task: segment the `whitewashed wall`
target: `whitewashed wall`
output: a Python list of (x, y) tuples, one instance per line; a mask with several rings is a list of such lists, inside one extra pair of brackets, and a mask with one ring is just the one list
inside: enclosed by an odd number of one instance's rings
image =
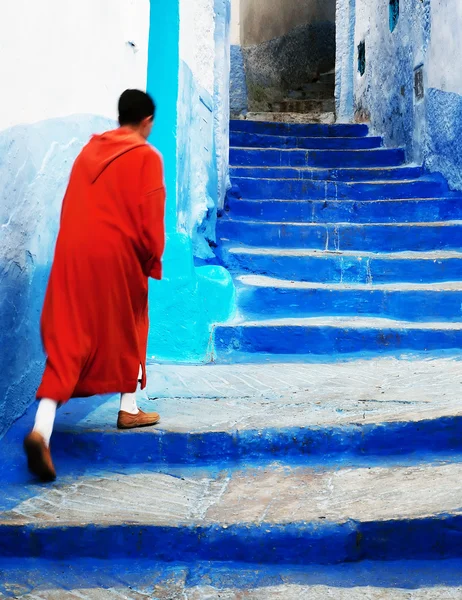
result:
[(229, 0), (180, 0), (180, 88), (178, 108), (178, 228), (190, 236), (193, 242), (195, 256), (205, 260), (214, 257), (209, 242), (215, 240), (215, 226), (217, 210), (223, 204), (227, 178), (229, 115)]
[(239, 46), (241, 43), (241, 0), (231, 0), (231, 14), (230, 37), (231, 45), (235, 45)]
[(192, 72), (197, 84), (213, 95), (215, 46), (214, 41), (215, 22), (214, 17), (214, 0), (180, 0), (180, 59), (186, 63)]
[(462, 41), (462, 0), (431, 0), (431, 37), (428, 60), (428, 87), (462, 95), (462, 88), (461, 47)]
[[(97, 114), (115, 118), (117, 97), (127, 87), (146, 87), (150, 3), (146, 0), (16, 0), (10, 2), (6, 0), (0, 3), (0, 78), (2, 90), (2, 102), (0, 114), (0, 130), (19, 123), (29, 123), (79, 113)], [(135, 42), (136, 48), (129, 46), (127, 42)]]

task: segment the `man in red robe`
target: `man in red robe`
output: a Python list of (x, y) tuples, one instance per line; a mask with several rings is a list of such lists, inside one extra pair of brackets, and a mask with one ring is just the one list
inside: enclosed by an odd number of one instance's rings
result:
[(24, 440), (29, 469), (43, 481), (51, 481), (56, 477), (49, 446), (57, 407), (72, 398), (111, 393), (121, 393), (121, 404), (117, 424), (121, 430), (157, 424), (160, 418), (157, 413), (147, 414), (138, 409), (135, 395), (139, 382), (144, 389), (146, 382), (146, 361), (148, 326), (148, 278), (161, 279), (161, 260), (164, 248), (164, 218), (165, 196), (162, 159), (156, 150), (147, 143), (153, 124), (156, 106), (148, 94), (137, 90), (126, 90), (119, 100), (119, 129), (94, 136), (75, 161), (63, 203), (59, 233), (41, 320), (41, 332), (47, 360), (43, 378), (36, 396), (40, 401), (33, 430)]

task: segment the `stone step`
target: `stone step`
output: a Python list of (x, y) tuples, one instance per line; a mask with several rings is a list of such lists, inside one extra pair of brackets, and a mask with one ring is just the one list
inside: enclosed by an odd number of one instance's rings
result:
[(333, 97), (327, 99), (306, 99), (304, 100), (290, 99), (265, 103), (265, 109), (271, 112), (282, 113), (311, 113), (316, 112), (320, 113), (335, 112), (335, 101)]
[(238, 188), (240, 197), (249, 200), (286, 199), (293, 200), (312, 199), (335, 200), (343, 199), (350, 200), (371, 200), (406, 199), (437, 198), (444, 195), (450, 195), (458, 200), (462, 208), (462, 195), (449, 193), (447, 184), (442, 178), (434, 177), (422, 177), (416, 180), (383, 182), (379, 181), (367, 182), (344, 182), (308, 180), (303, 181), (291, 179), (233, 178), (232, 183)]
[(230, 356), (235, 362), (241, 354), (240, 360), (251, 359), (256, 353), (266, 356), (289, 355), (313, 355), (317, 356), (356, 355), (405, 354), (409, 352), (434, 352), (442, 350), (450, 350), (457, 351), (462, 345), (462, 323), (437, 322), (433, 323), (419, 323), (372, 317), (338, 317), (327, 316), (314, 318), (272, 319), (229, 323), (215, 326), (214, 335), (216, 360), (229, 360)]
[(307, 250), (303, 249), (284, 250), (278, 249), (225, 246), (220, 253), (224, 265), (233, 272), (246, 272), (284, 279), (327, 283), (325, 282), (345, 283), (349, 282), (368, 283), (394, 283), (399, 282), (424, 283), (462, 280), (462, 252), (414, 252), (387, 254), (380, 254), (364, 252)]
[(462, 197), (446, 198), (393, 199), (373, 200), (305, 200), (246, 200), (233, 198), (231, 193), (228, 197), (226, 203), (226, 211), (234, 218), (242, 218), (250, 220), (257, 220), (282, 222), (327, 223), (365, 223), (422, 222), (462, 220)]
[(77, 558), (148, 558), (161, 561), (234, 561), (281, 564), (332, 564), (365, 560), (440, 559), (462, 558), (462, 513), (459, 486), (462, 475), (462, 462), (450, 463), (436, 461), (428, 465), (315, 468), (308, 466), (239, 467), (224, 469), (187, 469), (165, 467), (162, 471), (127, 469), (123, 472), (89, 470), (83, 475), (61, 480), (50, 487), (35, 487), (31, 496), (0, 514), (0, 557), (5, 558), (40, 558), (66, 560)]
[(336, 168), (357, 167), (361, 168), (376, 167), (390, 167), (403, 165), (405, 158), (403, 149), (390, 149), (350, 150), (308, 150), (235, 148), (230, 148), (230, 163), (234, 166), (244, 166), (257, 167), (261, 166), (272, 167), (305, 167)]
[(244, 115), (232, 115), (234, 119), (238, 119), (244, 121), (272, 123), (283, 124), (312, 124), (332, 125), (336, 122), (335, 112), (318, 113), (283, 113), (259, 111), (259, 112), (252, 111)]
[(266, 318), (269, 314), (272, 318), (313, 317), (326, 315), (335, 316), (374, 316), (422, 322), (435, 321), (449, 321), (462, 322), (462, 281), (428, 284), (395, 283), (391, 284), (323, 283), (291, 281), (258, 275), (241, 275), (236, 279), (238, 292), (237, 301), (239, 314), (248, 319)]
[(307, 180), (342, 181), (372, 181), (377, 180), (381, 181), (417, 179), (422, 176), (423, 172), (421, 166), (412, 166), (381, 168), (380, 167), (364, 168), (334, 168), (328, 169), (324, 168), (310, 168), (304, 167), (300, 168), (288, 167), (258, 167), (254, 166), (248, 167), (230, 167), (230, 177), (236, 177), (288, 179)]
[(288, 222), (271, 222), (221, 218), (218, 222), (217, 232), (220, 243), (241, 242), (248, 246), (289, 249), (294, 248), (302, 248), (315, 250), (384, 252), (462, 250), (462, 221), (403, 223), (370, 223), (364, 224), (342, 223), (319, 224)]
[(360, 137), (364, 137), (368, 135), (368, 129), (367, 125), (346, 124), (336, 124), (328, 125), (304, 123), (293, 123), (263, 122), (248, 120), (230, 120), (230, 132), (245, 132), (257, 134), (275, 135), (309, 137), (343, 137), (351, 137), (355, 138)]
[(338, 149), (365, 149), (380, 148), (382, 145), (382, 138), (369, 136), (370, 137), (310, 137), (275, 135), (245, 132), (231, 132), (230, 137), (230, 147), (274, 148), (279, 149), (329, 149), (333, 150)]
[[(456, 600), (462, 597), (462, 561), (455, 559), (432, 561), (427, 560), (390, 562), (370, 561), (340, 565), (260, 565), (212, 562), (170, 563), (154, 562), (148, 559), (113, 559), (109, 560), (99, 559), (74, 559), (72, 565), (62, 560), (49, 561), (41, 559), (0, 559), (0, 570), (3, 576), (0, 585), (0, 597), (30, 600), (113, 600), (118, 599), (145, 600), (149, 599), (176, 600), (300, 600)], [(20, 597), (10, 590), (22, 590)]]
[[(363, 466), (386, 454), (389, 460), (413, 460), (426, 461), (428, 452), (447, 454), (462, 450), (462, 418), (460, 412), (460, 378), (462, 362), (454, 358), (433, 357), (429, 360), (365, 359), (345, 362), (332, 359), (310, 361), (305, 355), (301, 364), (288, 359), (251, 364), (155, 365), (148, 367), (148, 394), (153, 400), (139, 400), (144, 411), (157, 410), (161, 415), (161, 422), (156, 427), (120, 432), (115, 426), (119, 404), (118, 396), (80, 399), (58, 411), (52, 442), (52, 451), (59, 478), (79, 476), (89, 468), (144, 468), (162, 470), (168, 465), (186, 464), (199, 468), (208, 464), (241, 464), (245, 461), (271, 462), (288, 459), (291, 464), (325, 465), (348, 461), (352, 465)], [(27, 473), (21, 441), (34, 422), (35, 405), (7, 434), (0, 447), (0, 470), (3, 485), (9, 484), (8, 492), (0, 496), (0, 514), (36, 492), (36, 487)]]

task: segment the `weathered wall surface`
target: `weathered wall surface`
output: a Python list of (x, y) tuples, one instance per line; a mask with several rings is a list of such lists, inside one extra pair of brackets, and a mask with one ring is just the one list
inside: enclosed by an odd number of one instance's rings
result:
[(243, 48), (249, 100), (252, 106), (269, 100), (282, 99), (288, 90), (294, 89), (316, 78), (319, 74), (333, 69), (335, 65), (335, 0), (241, 0), (240, 17), (241, 44)]
[(426, 131), (424, 153), (424, 158), (429, 169), (442, 172), (454, 188), (462, 189), (462, 154), (460, 150), (460, 141), (462, 137), (462, 71), (459, 67), (462, 42), (462, 4), (457, 0), (431, 0), (431, 37), (427, 60), (428, 64), (426, 106)]
[[(373, 131), (384, 136), (387, 146), (405, 146), (409, 160), (424, 163), (429, 170), (442, 172), (454, 188), (462, 189), (462, 161), (459, 146), (462, 130), (462, 74), (457, 67), (462, 37), (462, 6), (458, 0), (424, 0), (413, 3), (401, 1), (399, 18), (395, 28), (391, 32), (388, 2), (378, 4), (372, 0), (339, 0), (338, 14), (349, 15), (351, 20), (337, 23), (340, 27), (337, 38), (337, 111), (342, 120), (354, 118), (358, 121), (370, 120)], [(363, 77), (358, 71), (358, 44), (365, 42), (366, 52), (366, 67)], [(423, 76), (424, 98), (415, 96), (415, 71), (422, 68)], [(349, 35), (352, 21), (351, 4), (356, 4), (353, 22), (355, 33), (353, 44)], [(354, 108), (349, 107), (351, 90), (350, 81), (354, 91)], [(342, 60), (347, 55), (348, 63)], [(353, 49), (354, 57), (349, 57)]]
[[(151, 312), (148, 351), (148, 358), (174, 361), (203, 362), (211, 357), (210, 334), (213, 322), (226, 320), (232, 311), (234, 292), (231, 276), (224, 268), (213, 266), (194, 266), (214, 258), (213, 247), (217, 210), (223, 201), (228, 179), (229, 95), (229, 0), (173, 0), (167, 5), (152, 4), (150, 52), (153, 58), (149, 66), (148, 88), (155, 94), (157, 88), (162, 100), (166, 94), (178, 93), (175, 149), (163, 148), (166, 140), (159, 140), (164, 153), (166, 172), (171, 174), (167, 181), (169, 214), (167, 247), (164, 259), (164, 281), (150, 283), (150, 308)], [(159, 39), (157, 32), (159, 19), (165, 29), (176, 26), (176, 39)], [(159, 56), (165, 70), (165, 78), (158, 82), (158, 68)], [(175, 54), (175, 48), (179, 48), (179, 54)]]
[(354, 86), (356, 69), (355, 64), (356, 51), (355, 40), (356, 10), (356, 0), (338, 0), (336, 11), (336, 83), (335, 87), (336, 117), (337, 121), (341, 123), (348, 123), (352, 121), (354, 116)]
[(363, 77), (355, 68), (355, 111), (357, 120), (366, 120), (370, 117), (373, 129), (384, 134), (386, 144), (392, 146), (405, 145), (411, 158), (419, 158), (421, 138), (419, 131), (424, 118), (423, 104), (414, 101), (414, 68), (423, 63), (429, 40), (430, 28), (429, 12), (430, 8), (429, 1), (410, 3), (401, 1), (399, 20), (394, 31), (390, 32), (389, 7), (388, 2), (378, 4), (372, 0), (356, 0), (356, 16), (355, 49), (363, 40), (366, 45), (366, 69)]
[(228, 182), (229, 94), (229, 79), (230, 59), (229, 55), (230, 15), (230, 0), (198, 0), (193, 3), (183, 0), (180, 3), (180, 91), (178, 109), (178, 228), (192, 238), (195, 257), (206, 261), (214, 256), (209, 244), (215, 242), (215, 229), (217, 209), (223, 205)]
[[(92, 134), (114, 126), (118, 93), (129, 86), (145, 87), (149, 20), (149, 0), (103, 0), (95, 7), (93, 0), (82, 0), (77, 3), (63, 3), (58, 0), (44, 0), (34, 3), (19, 0), (1, 6), (0, 41), (3, 59), (0, 64), (0, 78), (2, 82), (2, 109), (0, 113), (0, 344), (2, 358), (0, 372), (0, 436), (33, 400), (42, 369), (43, 357), (39, 333), (39, 318), (56, 236), (61, 204), (73, 160)], [(126, 42), (136, 43), (135, 48)]]
[(240, 17), (241, 27), (241, 38), (243, 46), (257, 45), (276, 38), (282, 37), (298, 26), (318, 22), (335, 22), (335, 1), (327, 0), (241, 0), (241, 13)]

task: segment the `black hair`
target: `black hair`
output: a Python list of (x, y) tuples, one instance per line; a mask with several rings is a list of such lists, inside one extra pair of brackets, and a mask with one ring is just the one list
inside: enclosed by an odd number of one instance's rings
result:
[(130, 125), (135, 126), (140, 124), (146, 118), (155, 116), (156, 106), (154, 101), (148, 93), (135, 89), (127, 89), (121, 95), (118, 103), (119, 123), (121, 126)]

